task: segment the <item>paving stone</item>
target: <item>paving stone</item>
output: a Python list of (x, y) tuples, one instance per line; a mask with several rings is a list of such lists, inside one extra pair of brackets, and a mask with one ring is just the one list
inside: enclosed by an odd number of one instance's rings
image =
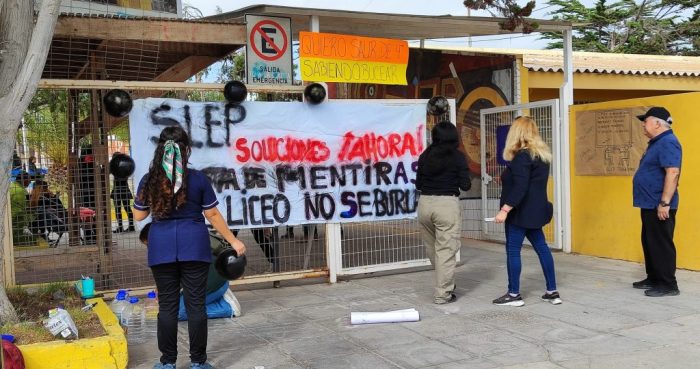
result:
[(419, 368), (454, 362), (472, 358), (474, 356), (463, 350), (459, 350), (437, 341), (429, 341), (418, 344), (407, 344), (395, 345), (377, 350), (376, 353), (402, 367), (415, 368)]
[[(700, 359), (700, 272), (677, 271), (682, 295), (668, 298), (646, 298), (641, 290), (631, 289), (631, 282), (643, 278), (643, 264), (555, 253), (558, 283), (564, 303), (556, 306), (540, 301), (544, 282), (536, 255), (527, 247), (523, 253), (522, 284), (526, 305), (521, 308), (495, 306), (490, 301), (503, 294), (506, 286), (505, 259), (502, 245), (469, 242), (473, 247), (463, 247), (462, 254), (464, 263), (458, 267), (456, 275), (458, 300), (452, 304), (436, 305), (432, 302), (433, 270), (365, 277), (353, 277), (334, 285), (309, 281), (285, 281), (282, 288), (267, 288), (266, 284), (234, 287), (243, 308), (243, 317), (209, 320), (209, 359), (218, 368), (252, 369), (256, 366), (267, 369), (330, 368), (429, 368), (433, 369), (528, 368), (602, 368), (607, 369), (664, 368), (693, 368)], [(349, 321), (350, 311), (386, 311), (413, 307), (420, 312), (421, 321), (352, 326)], [(129, 368), (150, 369), (160, 356), (154, 335), (149, 337), (146, 343), (129, 348)], [(189, 364), (187, 322), (178, 324), (178, 368), (187, 368)]]
[(328, 336), (308, 338), (289, 342), (285, 342), (278, 345), (279, 349), (297, 361), (308, 363), (320, 358), (328, 358), (347, 355), (363, 351), (362, 348), (351, 341), (343, 338), (339, 335), (328, 335)]
[(383, 359), (379, 356), (369, 352), (362, 352), (349, 355), (328, 358), (326, 357), (314, 359), (308, 362), (309, 368), (328, 369), (399, 369), (400, 367), (389, 362)]

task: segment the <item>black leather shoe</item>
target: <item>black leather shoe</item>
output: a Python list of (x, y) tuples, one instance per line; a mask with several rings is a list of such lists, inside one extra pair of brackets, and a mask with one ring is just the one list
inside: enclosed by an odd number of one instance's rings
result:
[(634, 289), (650, 289), (654, 287), (654, 285), (650, 282), (648, 278), (643, 280), (635, 282), (632, 283)]
[(651, 297), (677, 296), (680, 293), (678, 289), (658, 288), (652, 288), (650, 289), (649, 289), (644, 292), (646, 296)]

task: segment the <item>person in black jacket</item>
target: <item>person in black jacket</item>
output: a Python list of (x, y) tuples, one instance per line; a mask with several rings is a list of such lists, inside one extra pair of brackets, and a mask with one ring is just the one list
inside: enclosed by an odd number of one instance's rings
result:
[[(128, 177), (119, 176), (112, 173), (114, 180), (110, 196), (113, 201), (117, 223), (117, 227), (112, 233), (120, 233), (124, 232), (122, 219), (122, 208), (124, 209), (127, 215), (128, 225), (126, 232), (135, 232), (133, 213), (131, 209), (131, 200), (133, 199), (133, 195), (129, 187)], [(121, 155), (126, 155), (119, 152), (115, 152), (112, 157), (112, 160), (118, 159)]]
[(460, 247), (461, 215), (459, 200), (460, 189), (467, 192), (471, 185), (469, 178), (467, 163), (464, 154), (458, 151), (458, 133), (456, 127), (450, 122), (444, 121), (437, 124), (431, 131), (432, 142), (419, 158), (415, 185), (420, 194), (417, 212), (421, 235), (431, 262), (436, 272), (434, 300), (436, 304), (450, 303), (456, 300), (454, 271), (456, 264), (456, 254)]
[(492, 301), (497, 305), (523, 306), (524, 302), (520, 294), (519, 285), (521, 266), (521, 247), (526, 236), (538, 255), (546, 283), (546, 291), (542, 299), (556, 305), (562, 302), (556, 287), (554, 262), (543, 232), (542, 227), (551, 221), (553, 210), (552, 205), (547, 198), (547, 185), (552, 154), (549, 148), (540, 136), (535, 121), (529, 117), (517, 117), (511, 126), (508, 133), (502, 158), (510, 162), (501, 176), (502, 190), (500, 202), (501, 207), (495, 218), (496, 223), (505, 223), (508, 282), (508, 293)]

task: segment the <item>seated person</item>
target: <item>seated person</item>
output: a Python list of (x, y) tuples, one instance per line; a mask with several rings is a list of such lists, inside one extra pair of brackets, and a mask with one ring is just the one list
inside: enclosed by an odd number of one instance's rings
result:
[(56, 246), (67, 229), (66, 221), (67, 217), (67, 211), (63, 205), (59, 197), (50, 191), (47, 183), (41, 179), (34, 182), (34, 187), (30, 196), (28, 211), (35, 217), (30, 226), (32, 233), (37, 234), (48, 241), (48, 233), (53, 232), (59, 235), (58, 239), (49, 242), (51, 248)]

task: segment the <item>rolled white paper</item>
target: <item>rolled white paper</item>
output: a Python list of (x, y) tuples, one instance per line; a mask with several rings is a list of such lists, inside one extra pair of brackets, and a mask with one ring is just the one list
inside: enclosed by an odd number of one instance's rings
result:
[(383, 323), (406, 322), (420, 321), (418, 311), (414, 309), (404, 309), (402, 310), (384, 312), (351, 312), (351, 324), (364, 324)]

